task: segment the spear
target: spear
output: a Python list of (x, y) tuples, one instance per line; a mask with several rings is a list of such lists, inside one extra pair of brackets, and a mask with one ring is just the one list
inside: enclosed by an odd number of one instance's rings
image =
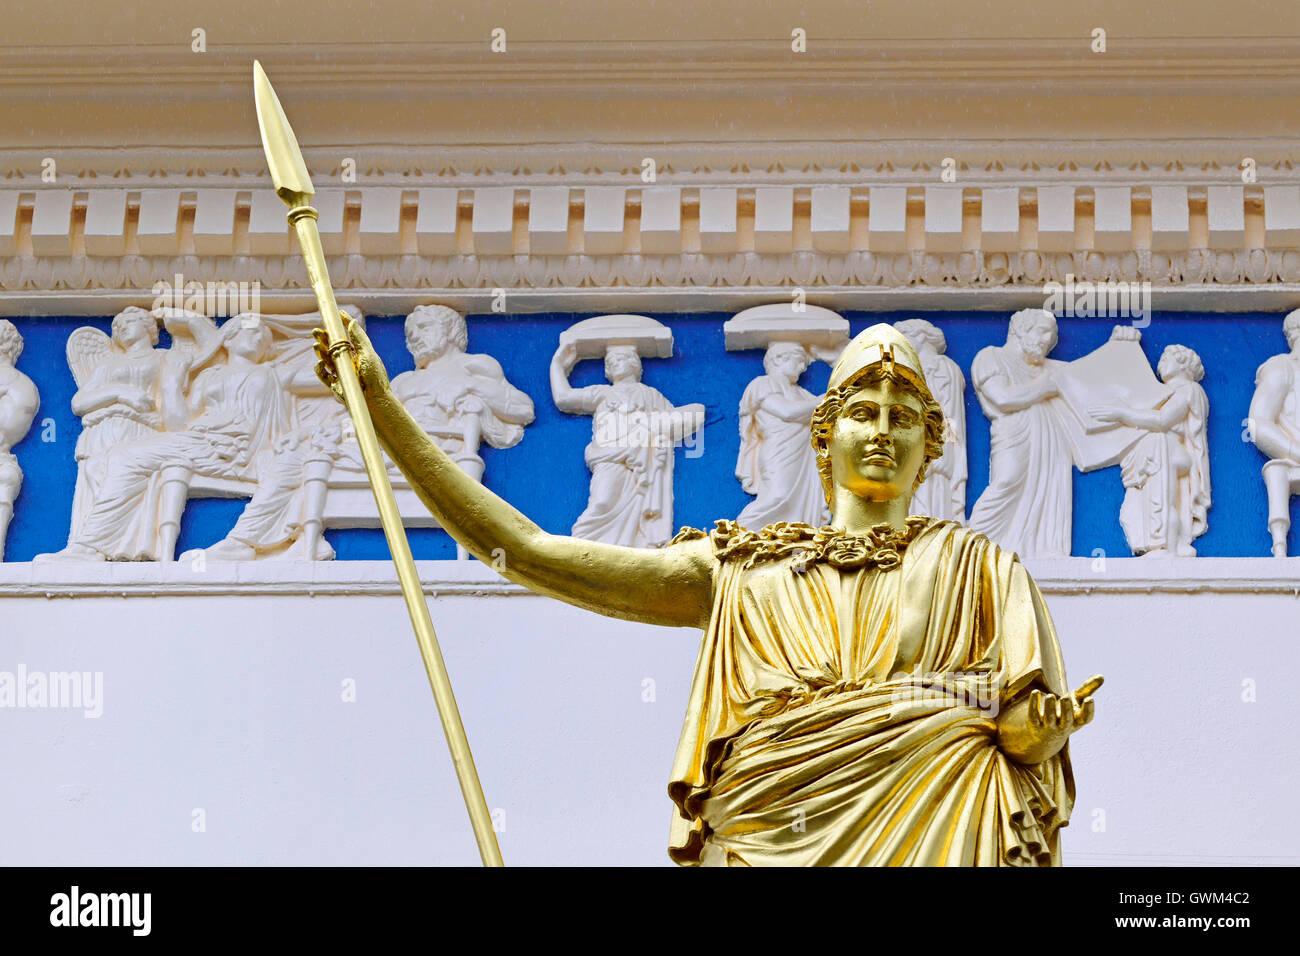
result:
[(334, 359), (346, 407), (350, 415), (405, 600), (484, 866), (503, 866), (495, 833), (407, 539), (375, 431), (352, 358), (353, 347), (347, 335), (330, 282), (317, 225), (318, 213), (310, 204), (314, 189), (294, 134), (262, 66), (254, 60), (255, 102), (262, 142), (277, 195), (289, 206), (288, 223), (294, 227), (327, 334), (329, 353)]

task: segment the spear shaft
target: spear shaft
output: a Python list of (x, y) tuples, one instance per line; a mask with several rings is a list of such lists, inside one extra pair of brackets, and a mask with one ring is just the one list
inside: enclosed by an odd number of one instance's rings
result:
[(286, 218), (295, 231), (324, 324), (345, 404), (351, 418), (397, 574), (484, 866), (503, 866), (487, 805), (388, 475), (387, 469), (352, 358), (352, 347), (336, 303), (317, 226), (318, 213), (309, 203), (314, 193), (297, 142), (262, 66), (254, 61), (254, 77), (258, 119), (268, 163), (279, 196), (290, 208)]

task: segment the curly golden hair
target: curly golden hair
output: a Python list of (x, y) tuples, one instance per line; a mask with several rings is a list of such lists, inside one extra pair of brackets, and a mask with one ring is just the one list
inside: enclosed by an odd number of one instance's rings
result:
[(878, 364), (865, 369), (860, 375), (829, 391), (814, 411), (811, 422), (811, 439), (824, 492), (828, 504), (832, 504), (832, 467), (827, 443), (831, 432), (848, 398), (866, 385), (886, 381), (904, 386), (921, 401), (926, 438), (924, 459), (913, 485), (913, 491), (923, 482), (931, 462), (943, 454), (945, 441), (945, 416), (941, 407), (926, 387), (919, 386), (910, 379)]

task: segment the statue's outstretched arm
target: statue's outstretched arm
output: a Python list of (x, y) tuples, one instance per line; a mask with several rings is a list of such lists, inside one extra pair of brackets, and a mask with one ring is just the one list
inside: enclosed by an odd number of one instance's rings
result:
[[(467, 474), (425, 434), (392, 392), (386, 371), (362, 329), (350, 319), (345, 321), (356, 350), (356, 364), (379, 441), (441, 526), (479, 560), (502, 568), (502, 575), (535, 591), (611, 617), (663, 625), (705, 627), (711, 608), (714, 560), (708, 539), (698, 539), (659, 549), (629, 548), (548, 533)], [(332, 361), (319, 345), (318, 374), (339, 394)]]

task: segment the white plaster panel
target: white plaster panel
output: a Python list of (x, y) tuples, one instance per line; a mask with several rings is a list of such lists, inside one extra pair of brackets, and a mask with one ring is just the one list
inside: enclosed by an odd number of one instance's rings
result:
[[(93, 720), (78, 710), (0, 709), (0, 762), (24, 770), (0, 790), (0, 854), (8, 865), (477, 864), (478, 858), (405, 610), (386, 565), (349, 562), (360, 588), (358, 594), (51, 599), (10, 596), (1, 670), (102, 672), (104, 710)], [(1300, 832), (1276, 824), (1289, 816), (1300, 781), (1300, 746), (1293, 732), (1294, 597), (1289, 593), (1101, 593), (1048, 594), (1073, 686), (1095, 671), (1106, 674), (1095, 721), (1070, 744), (1078, 798), (1063, 841), (1066, 865), (1300, 863)], [(665, 852), (671, 806), (665, 792), (699, 642), (699, 632), (616, 622), (514, 589), (506, 595), (445, 594), (433, 602), (433, 616), (490, 807), (504, 812), (500, 842), (507, 865), (669, 865)], [(461, 571), (466, 587), (491, 588), (494, 577), (473, 563)], [(1111, 560), (1096, 584), (1124, 576), (1133, 560)], [(422, 564), (422, 578), (444, 577), (441, 562)], [(193, 809), (205, 810), (206, 832), (191, 830)], [(1256, 702), (1241, 699), (1245, 679), (1256, 681)], [(368, 594), (366, 581), (386, 581), (390, 593)], [(355, 681), (356, 702), (342, 700), (345, 680)], [(1040, 581), (1057, 562), (1030, 565)]]

